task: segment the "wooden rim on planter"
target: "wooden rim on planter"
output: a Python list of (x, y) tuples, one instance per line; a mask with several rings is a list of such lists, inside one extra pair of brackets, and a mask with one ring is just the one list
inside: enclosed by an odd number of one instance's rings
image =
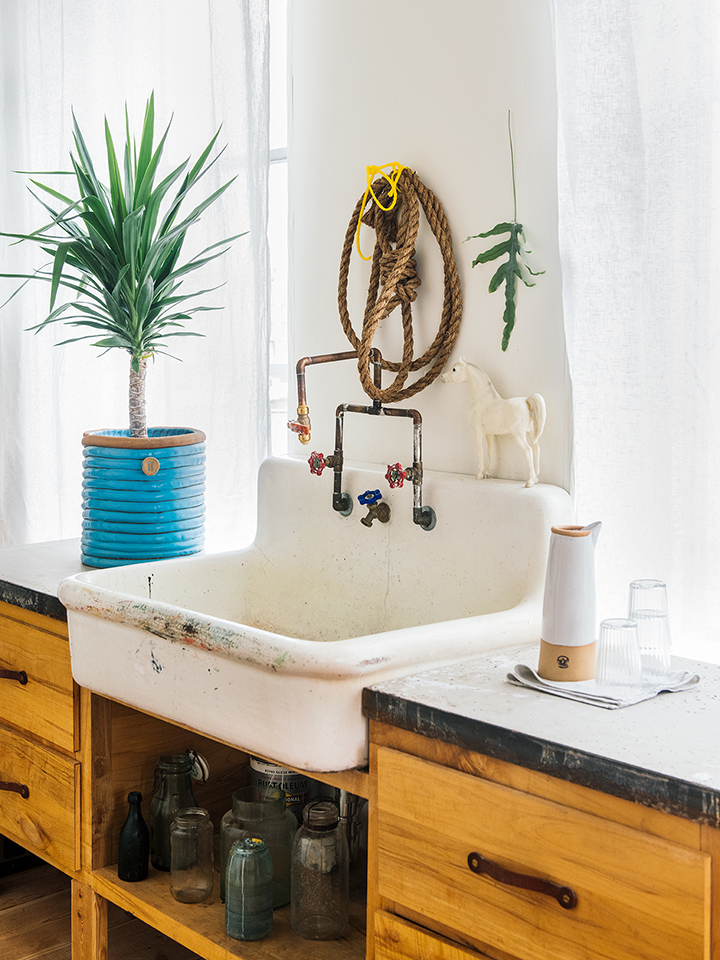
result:
[(161, 427), (150, 429), (160, 431), (174, 431), (163, 435), (151, 436), (144, 438), (137, 438), (110, 433), (106, 431), (87, 431), (83, 433), (82, 444), (105, 447), (136, 449), (145, 449), (182, 446), (205, 442), (206, 434), (202, 431), (193, 429)]

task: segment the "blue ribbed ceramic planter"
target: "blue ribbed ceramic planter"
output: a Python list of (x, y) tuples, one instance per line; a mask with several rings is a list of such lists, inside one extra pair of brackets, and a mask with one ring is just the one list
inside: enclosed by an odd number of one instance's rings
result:
[(83, 525), (81, 541), (81, 562), (94, 567), (106, 567), (195, 554), (203, 548), (204, 538), (205, 433), (185, 428), (149, 428), (147, 438), (131, 438), (128, 430), (95, 431), (84, 434), (83, 495)]

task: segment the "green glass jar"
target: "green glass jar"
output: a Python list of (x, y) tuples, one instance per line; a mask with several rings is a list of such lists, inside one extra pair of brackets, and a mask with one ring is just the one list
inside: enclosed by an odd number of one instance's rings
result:
[(273, 923), (273, 909), (272, 860), (266, 845), (261, 839), (248, 837), (234, 841), (229, 853), (227, 865), (227, 896), (225, 913), (227, 934), (234, 939), (249, 941), (258, 940), (271, 934)]
[(191, 773), (193, 766), (193, 758), (188, 755), (166, 755), (160, 757), (156, 765), (154, 792), (150, 807), (150, 857), (153, 867), (159, 870), (170, 871), (171, 865), (171, 852), (170, 835), (171, 825), (179, 810), (199, 807), (192, 788)]
[(222, 901), (226, 899), (226, 872), (229, 853), (233, 843), (239, 839), (250, 837), (262, 838), (271, 854), (273, 872), (273, 908), (284, 906), (290, 902), (290, 861), (293, 840), (298, 826), (295, 816), (286, 806), (287, 797), (283, 790), (248, 786), (236, 790), (232, 796), (232, 808), (223, 817), (221, 823), (220, 856), (220, 893)]

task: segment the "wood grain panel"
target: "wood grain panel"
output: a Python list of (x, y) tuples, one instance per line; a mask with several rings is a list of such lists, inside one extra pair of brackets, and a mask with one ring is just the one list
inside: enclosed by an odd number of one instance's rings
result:
[(24, 686), (15, 680), (0, 679), (0, 721), (30, 732), (34, 736), (69, 753), (75, 752), (79, 747), (76, 719), (78, 706), (77, 691), (72, 678), (69, 647), (65, 625), (47, 618), (36, 618), (51, 629), (41, 629), (36, 625), (30, 625), (18, 617), (11, 617), (2, 612), (0, 616), (0, 669), (26, 672), (29, 681)]
[(80, 805), (80, 764), (50, 749), (42, 747), (6, 728), (0, 727), (0, 780), (23, 784), (30, 790), (27, 800), (15, 792), (0, 791), (0, 832), (57, 866), (71, 872), (79, 868), (79, 848), (76, 831), (75, 810)]
[[(638, 960), (707, 960), (710, 956), (710, 856), (585, 813), (386, 748), (377, 749), (379, 894), (520, 958), (542, 960)], [(473, 850), (509, 869), (573, 887), (579, 898), (575, 910), (564, 910), (550, 897), (509, 887), (470, 872), (466, 859)]]
[(73, 880), (72, 887), (72, 960), (107, 960), (108, 933), (108, 920), (107, 901), (100, 897), (90, 887)]
[[(370, 733), (371, 743), (392, 748), (446, 766), (572, 807), (684, 845), (700, 849), (701, 824), (669, 813), (529, 769), (448, 743), (374, 721), (370, 721)], [(479, 742), (478, 751), (483, 748)]]
[(479, 955), (475, 952), (470, 952), (459, 947), (450, 941), (432, 934), (389, 913), (380, 912), (375, 915), (375, 960), (477, 960)]

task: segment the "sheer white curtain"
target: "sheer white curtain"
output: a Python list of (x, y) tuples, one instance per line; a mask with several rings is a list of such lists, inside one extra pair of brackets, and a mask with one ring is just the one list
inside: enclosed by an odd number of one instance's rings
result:
[[(173, 116), (165, 152), (166, 172), (189, 156), (197, 157), (221, 123), (225, 153), (197, 188), (197, 202), (235, 174), (238, 179), (189, 236), (188, 253), (243, 230), (249, 231), (222, 260), (186, 282), (189, 290), (224, 284), (208, 301), (225, 309), (201, 315), (187, 327), (204, 333), (205, 338), (181, 338), (176, 352), (182, 362), (160, 357), (148, 372), (148, 424), (198, 427), (207, 433), (207, 545), (224, 549), (249, 540), (254, 528), (254, 490), (257, 467), (268, 449), (268, 259), (266, 234), (268, 150), (268, 0), (2, 0), (0, 7), (0, 61), (2, 72), (0, 107), (0, 226), (5, 231), (27, 232), (43, 222), (43, 211), (24, 189), (28, 179), (11, 171), (67, 171), (73, 109), (94, 157), (104, 157), (103, 119), (106, 114), (117, 141), (124, 138), (124, 110), (127, 103), (132, 131), (140, 131), (146, 99), (154, 90), (158, 136)], [(103, 356), (86, 343), (55, 347), (66, 333), (61, 326), (34, 336), (25, 330), (47, 314), (48, 291), (44, 284), (30, 285), (0, 312), (0, 546), (80, 536), (81, 434), (87, 428), (127, 426), (127, 356), (117, 350)], [(12, 246), (0, 238), (0, 273), (39, 267), (43, 255), (28, 245)], [(3, 301), (13, 289), (12, 281), (4, 280), (0, 289)], [(70, 190), (69, 181), (56, 180), (59, 189)], [(98, 159), (98, 172), (105, 176), (105, 164)]]
[(642, 576), (667, 580), (675, 651), (720, 659), (720, 325), (717, 290), (720, 229), (718, 146), (717, 24), (720, 6), (717, 0), (633, 0), (555, 0), (560, 136), (560, 225), (568, 347), (574, 397), (575, 437), (575, 492), (580, 522), (605, 521), (596, 554), (599, 616), (625, 615), (628, 581)]

